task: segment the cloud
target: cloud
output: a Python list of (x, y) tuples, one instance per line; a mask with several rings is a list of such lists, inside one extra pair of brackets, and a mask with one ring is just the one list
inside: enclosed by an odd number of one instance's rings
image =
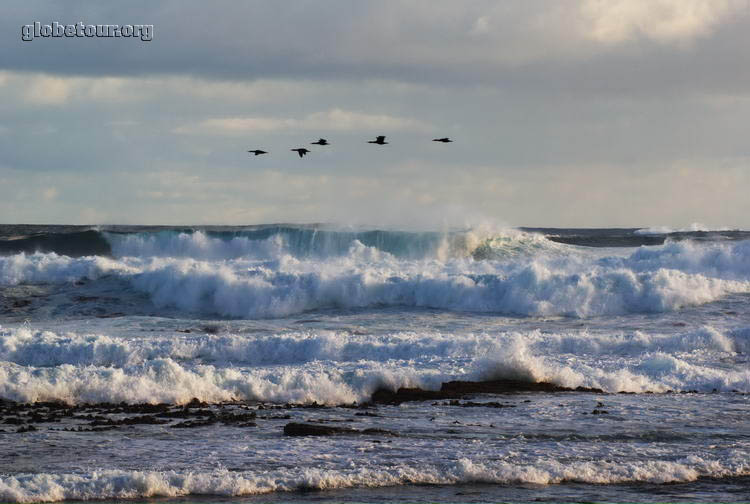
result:
[(35, 105), (61, 105), (67, 102), (71, 94), (72, 88), (69, 80), (57, 77), (43, 76), (38, 76), (32, 80), (25, 94), (26, 101)]
[(301, 119), (266, 117), (244, 117), (214, 118), (181, 125), (172, 131), (178, 134), (223, 135), (243, 135), (254, 132), (267, 132), (305, 130), (312, 131), (375, 131), (379, 132), (398, 131), (406, 131), (427, 132), (433, 129), (429, 123), (412, 118), (398, 117), (382, 114), (371, 114), (335, 108), (330, 110), (312, 113)]
[[(3, 68), (71, 75), (123, 76), (166, 75), (240, 81), (284, 79), (328, 80), (385, 79), (414, 82), (447, 83), (503, 82), (510, 72), (524, 74), (526, 66), (536, 64), (575, 65), (592, 60), (603, 61), (620, 52), (626, 56), (634, 47), (643, 56), (658, 58), (664, 55), (662, 46), (681, 46), (703, 40), (708, 53), (721, 54), (721, 40), (727, 36), (746, 46), (749, 38), (746, 29), (724, 30), (748, 14), (748, 0), (511, 0), (499, 2), (493, 0), (388, 2), (333, 0), (321, 3), (299, 2), (281, 7), (275, 2), (216, 2), (210, 10), (201, 2), (166, 0), (158, 5), (144, 4), (137, 9), (126, 4), (96, 5), (72, 1), (63, 10), (55, 3), (37, 2), (12, 9), (0, 20), (2, 32), (18, 32), (18, 27), (32, 19), (77, 17), (119, 19), (147, 19), (157, 27), (153, 42), (115, 39), (79, 40), (42, 39), (0, 45), (0, 58)], [(639, 44), (646, 39), (652, 46)]]
[(57, 188), (55, 187), (47, 187), (49, 188), (45, 188), (42, 192), (42, 196), (44, 200), (48, 201), (53, 200), (58, 196), (59, 192)]
[[(282, 220), (404, 219), (419, 215), (440, 220), (446, 212), (493, 215), (519, 225), (686, 225), (694, 221), (747, 227), (748, 144), (745, 130), (750, 118), (750, 19), (747, 1), (587, 0), (466, 0), (358, 1), (238, 2), (217, 0), (210, 6), (194, 0), (133, 4), (70, 0), (64, 3), (14, 2), (0, 19), (0, 28), (10, 41), (0, 45), (0, 214), (8, 221), (83, 221), (103, 219), (135, 223), (244, 223)], [(155, 25), (155, 41), (74, 39), (17, 40), (20, 25), (34, 21), (130, 22), (135, 18)], [(321, 136), (335, 144), (301, 159), (287, 149)], [(375, 134), (393, 135), (387, 148), (369, 148), (363, 142)], [(452, 145), (434, 144), (432, 134), (454, 138)], [(250, 158), (246, 149), (260, 147), (271, 154)]]
[(581, 5), (581, 13), (588, 30), (585, 34), (594, 40), (608, 44), (619, 43), (641, 37), (650, 39), (663, 43), (668, 43), (689, 41), (697, 37), (705, 36), (718, 27), (720, 23), (743, 9), (747, 8), (747, 2), (743, 0), (586, 0)]

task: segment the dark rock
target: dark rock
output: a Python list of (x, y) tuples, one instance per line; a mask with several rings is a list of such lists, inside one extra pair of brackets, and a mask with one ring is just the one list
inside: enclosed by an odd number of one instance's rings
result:
[(497, 402), (479, 402), (467, 401), (461, 402), (458, 400), (450, 400), (452, 401), (443, 404), (443, 405), (463, 407), (478, 407), (499, 408), (516, 407), (515, 405), (509, 404), (505, 404)]
[(99, 298), (96, 296), (76, 296), (73, 301), (80, 302), (90, 302), (97, 301)]
[(359, 432), (363, 434), (382, 435), (398, 437), (398, 433), (384, 429), (376, 428), (367, 428), (357, 432)]
[(299, 423), (292, 422), (285, 425), (284, 428), (284, 435), (291, 436), (329, 436), (337, 434), (350, 434), (359, 432), (350, 428), (315, 424)]
[(443, 383), (439, 391), (424, 390), (419, 388), (400, 388), (395, 392), (385, 389), (379, 389), (374, 392), (371, 399), (373, 403), (392, 404), (398, 404), (409, 401), (418, 401), (459, 398), (469, 394), (506, 394), (536, 392), (571, 392), (604, 393), (602, 389), (579, 387), (573, 389), (546, 382), (532, 382), (516, 380), (494, 380), (477, 382), (463, 381), (454, 381)]
[(282, 415), (269, 415), (258, 417), (258, 418), (266, 420), (287, 420), (292, 418), (293, 417), (289, 414), (286, 414)]
[(172, 428), (194, 428), (208, 426), (215, 424), (218, 421), (215, 419), (202, 420), (187, 421), (176, 424), (169, 426)]
[(251, 423), (255, 425), (252, 421), (256, 419), (256, 415), (255, 411), (250, 413), (240, 414), (223, 414), (218, 417), (218, 420), (222, 423), (226, 425), (235, 425), (245, 423)]
[(346, 427), (341, 427), (326, 425), (293, 422), (284, 425), (284, 435), (291, 436), (322, 436), (345, 435), (356, 435), (360, 434), (367, 435), (379, 435), (398, 436), (398, 434), (384, 429), (376, 428), (369, 428), (362, 430), (354, 429)]
[(197, 398), (193, 398), (190, 402), (185, 405), (185, 408), (205, 408), (209, 406), (207, 403), (201, 401)]
[(129, 417), (121, 419), (115, 419), (95, 420), (88, 424), (92, 427), (103, 426), (137, 425), (157, 425), (169, 423), (169, 420), (163, 420), (151, 415), (145, 415), (141, 416)]

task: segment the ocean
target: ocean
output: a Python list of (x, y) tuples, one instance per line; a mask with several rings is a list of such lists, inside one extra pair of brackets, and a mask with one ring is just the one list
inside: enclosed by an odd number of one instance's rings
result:
[(501, 228), (491, 226), (424, 232), (329, 225), (278, 224), (253, 226), (0, 226), (0, 502), (86, 501), (232, 502), (750, 502), (750, 231), (726, 230)]

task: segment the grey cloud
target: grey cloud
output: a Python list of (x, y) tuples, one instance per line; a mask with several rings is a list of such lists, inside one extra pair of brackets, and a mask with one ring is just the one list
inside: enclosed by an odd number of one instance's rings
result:
[[(521, 91), (625, 94), (661, 90), (702, 89), (745, 90), (750, 82), (747, 48), (750, 39), (747, 8), (731, 10), (719, 27), (707, 23), (706, 31), (676, 41), (632, 36), (613, 44), (582, 35), (580, 30), (595, 30), (595, 20), (581, 19), (579, 3), (523, 1), (498, 3), (486, 1), (450, 2), (352, 2), (340, 0), (288, 2), (281, 7), (275, 2), (173, 2), (142, 2), (123, 4), (77, 2), (13, 5), (0, 22), (5, 41), (0, 46), (0, 59), (6, 69), (84, 75), (131, 75), (180, 74), (216, 79), (298, 78), (319, 79), (386, 79), (442, 85), (472, 85), (478, 83)], [(34, 21), (49, 22), (58, 19), (62, 22), (113, 23), (153, 23), (156, 29), (153, 42), (118, 39), (47, 39), (21, 42), (20, 25)], [(487, 33), (477, 34), (476, 25), (483, 18)], [(723, 77), (732, 73), (731, 82)]]
[[(696, 220), (718, 225), (747, 225), (746, 177), (750, 149), (745, 130), (750, 117), (750, 32), (747, 8), (675, 27), (637, 18), (619, 25), (595, 10), (583, 27), (578, 2), (464, 2), (340, 2), (133, 2), (126, 4), (78, 2), (8, 3), (0, 20), (0, 208), (5, 220), (89, 222), (246, 223), (268, 220), (335, 220), (338, 214), (370, 223), (386, 215), (440, 216), (448, 208), (457, 215), (490, 215), (518, 225), (686, 225)], [(20, 40), (20, 25), (35, 22), (154, 23), (154, 40)], [(319, 133), (333, 141), (330, 149), (317, 148), (302, 161), (288, 149), (314, 141)], [(387, 134), (391, 143), (383, 150), (364, 143), (375, 134)], [(455, 138), (449, 146), (432, 144), (433, 133)], [(251, 147), (272, 152), (256, 160), (246, 154)], [(707, 9), (733, 2), (702, 2)]]

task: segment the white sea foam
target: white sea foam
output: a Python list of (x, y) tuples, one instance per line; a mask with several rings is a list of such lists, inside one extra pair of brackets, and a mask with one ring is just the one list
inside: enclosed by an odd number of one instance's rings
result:
[(259, 230), (234, 233), (211, 233), (204, 231), (179, 232), (171, 231), (126, 234), (104, 233), (115, 257), (176, 257), (202, 260), (253, 259), (269, 259), (282, 256), (329, 258), (349, 254), (352, 246), (363, 245), (398, 257), (415, 259), (436, 258), (444, 261), (453, 258), (476, 256), (486, 259), (497, 259), (542, 252), (563, 251), (565, 247), (548, 240), (541, 234), (529, 233), (514, 229), (481, 226), (474, 229), (458, 232), (409, 232), (387, 231), (324, 230), (284, 227), (267, 230)]
[(533, 464), (521, 464), (511, 461), (482, 462), (464, 458), (442, 464), (424, 463), (417, 466), (399, 464), (386, 468), (357, 467), (337, 470), (313, 468), (250, 472), (232, 472), (225, 470), (203, 472), (102, 470), (83, 474), (64, 474), (44, 473), (0, 476), (0, 501), (30, 503), (70, 500), (123, 499), (209, 495), (218, 496), (245, 496), (297, 490), (325, 490), (358, 487), (378, 487), (411, 484), (424, 485), (474, 483), (507, 484), (562, 484), (568, 482), (600, 484), (631, 483), (666, 483), (689, 482), (702, 477), (720, 478), (750, 474), (742, 460), (705, 459), (698, 456), (690, 456), (676, 461), (649, 460), (645, 461), (560, 461), (553, 459), (541, 459)]
[(125, 274), (138, 272), (138, 270), (122, 262), (104, 257), (95, 256), (80, 258), (71, 258), (67, 256), (60, 256), (54, 253), (42, 253), (28, 254), (21, 253), (16, 255), (6, 256), (0, 256), (0, 285), (16, 285), (24, 283), (67, 283), (82, 279), (96, 279), (108, 273), (120, 273)]
[(429, 331), (376, 334), (354, 334), (344, 331), (303, 331), (264, 335), (224, 334), (178, 334), (150, 335), (146, 338), (122, 338), (105, 335), (68, 333), (60, 335), (50, 331), (36, 331), (26, 327), (0, 329), (0, 360), (26, 366), (46, 367), (63, 365), (121, 367), (139, 365), (151, 360), (164, 358), (223, 366), (232, 365), (255, 366), (295, 365), (318, 361), (348, 362), (369, 361), (377, 362), (434, 360), (439, 359), (460, 362), (497, 353), (524, 355), (530, 352), (543, 356), (611, 356), (635, 358), (654, 352), (663, 352), (678, 356), (712, 359), (747, 351), (750, 328), (738, 328), (723, 332), (708, 325), (697, 330), (670, 334), (652, 334), (641, 331), (596, 333), (585, 330), (555, 333), (538, 331), (455, 334)]
[(98, 402), (149, 402), (186, 403), (194, 397), (210, 402), (233, 400), (336, 404), (366, 401), (377, 388), (421, 387), (434, 390), (448, 380), (482, 380), (504, 378), (551, 382), (568, 387), (595, 387), (610, 392), (663, 392), (667, 390), (750, 390), (750, 369), (727, 366), (725, 360), (747, 345), (747, 330), (739, 329), (724, 333), (710, 327), (679, 334), (647, 334), (639, 331), (612, 335), (584, 331), (554, 334), (539, 331), (486, 334), (400, 333), (379, 335), (308, 331), (273, 335), (168, 335), (138, 339), (96, 335), (58, 334), (21, 328), (0, 330), (0, 397), (25, 402), (55, 400), (73, 403)]
[(562, 256), (547, 253), (500, 260), (475, 260), (469, 258), (405, 260), (355, 240), (343, 256), (299, 259), (283, 253), (266, 260), (244, 258), (212, 261), (169, 257), (126, 257), (119, 259), (96, 257), (71, 258), (52, 254), (14, 255), (0, 258), (0, 283), (7, 285), (26, 283), (62, 283), (81, 278), (94, 279), (111, 276), (130, 282), (133, 287), (149, 294), (156, 306), (177, 308), (188, 312), (246, 318), (259, 318), (285, 316), (311, 310), (336, 307), (408, 306), (533, 316), (561, 315), (583, 317), (646, 312), (664, 312), (713, 301), (732, 293), (750, 291), (750, 242), (707, 245), (676, 243), (656, 248), (641, 248), (627, 257), (614, 256), (599, 258), (578, 254)]
[(674, 233), (697, 232), (724, 231), (730, 231), (732, 228), (724, 227), (718, 227), (712, 228), (700, 223), (693, 223), (689, 226), (681, 228), (671, 228), (667, 226), (655, 226), (639, 229), (635, 231), (635, 234), (647, 235), (652, 234), (667, 234)]
[(201, 231), (194, 232), (175, 232), (122, 234), (106, 233), (105, 235), (111, 246), (114, 257), (187, 257), (204, 260), (221, 260), (245, 257), (260, 259), (269, 259), (281, 255), (286, 249), (284, 237), (280, 233), (264, 239), (255, 239), (244, 236), (235, 236), (225, 239), (212, 237)]

